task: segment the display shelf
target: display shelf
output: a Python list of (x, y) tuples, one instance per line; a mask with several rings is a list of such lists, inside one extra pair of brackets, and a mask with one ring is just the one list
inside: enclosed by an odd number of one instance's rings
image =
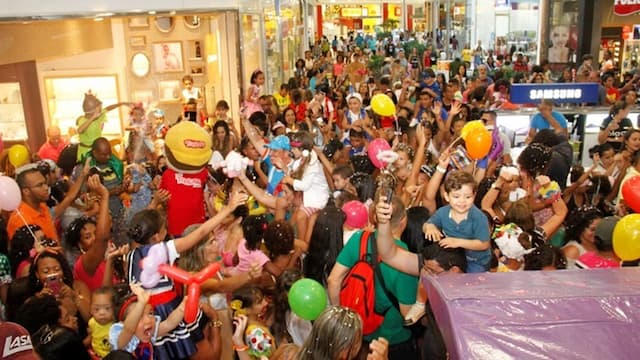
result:
[(6, 141), (15, 141), (27, 139), (27, 134), (24, 109), (22, 102), (20, 84), (17, 82), (8, 82), (6, 83), (0, 83), (0, 130), (3, 134), (2, 138)]

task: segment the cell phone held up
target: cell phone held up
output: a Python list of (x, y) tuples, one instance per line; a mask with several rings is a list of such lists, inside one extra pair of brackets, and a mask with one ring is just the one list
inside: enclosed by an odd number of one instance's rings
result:
[(56, 297), (59, 295), (62, 287), (62, 283), (59, 274), (50, 274), (52, 275), (47, 275), (46, 279), (46, 283), (45, 286), (50, 290), (52, 295)]
[(393, 192), (393, 188), (389, 187), (386, 190), (385, 188), (385, 192), (384, 192), (386, 200), (386, 203), (390, 205), (392, 204)]

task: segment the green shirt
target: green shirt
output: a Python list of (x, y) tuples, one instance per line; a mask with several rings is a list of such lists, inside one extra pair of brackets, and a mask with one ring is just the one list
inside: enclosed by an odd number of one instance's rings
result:
[[(375, 280), (375, 285), (376, 289), (375, 296), (376, 296), (375, 307), (377, 312), (382, 313), (386, 311), (384, 320), (382, 324), (374, 333), (364, 337), (365, 340), (369, 342), (379, 337), (383, 337), (387, 339), (391, 345), (401, 343), (407, 341), (411, 336), (411, 331), (403, 326), (403, 317), (399, 311), (387, 297), (379, 281)], [(399, 271), (391, 267), (384, 263), (380, 263), (380, 269), (388, 291), (394, 295), (400, 304), (410, 305), (415, 304), (418, 281), (418, 277), (412, 276)], [(359, 260), (360, 240), (363, 231), (359, 231), (353, 234), (340, 253), (337, 258), (337, 262), (346, 267), (350, 268)], [(395, 243), (404, 249), (407, 249), (407, 245), (396, 238)], [(369, 238), (368, 251), (371, 252), (372, 241), (375, 233), (372, 233)]]
[[(107, 121), (107, 111), (103, 109), (98, 118), (93, 121), (83, 133), (79, 133), (78, 135), (80, 142), (78, 152), (78, 160), (80, 160), (83, 154), (89, 149), (90, 149), (94, 141), (102, 136), (102, 130), (104, 125)], [(79, 117), (76, 121), (77, 128), (79, 127), (87, 121), (91, 120), (84, 115)]]

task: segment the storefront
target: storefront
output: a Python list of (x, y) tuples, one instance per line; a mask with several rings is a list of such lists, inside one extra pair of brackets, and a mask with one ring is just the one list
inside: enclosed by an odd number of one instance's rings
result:
[(523, 53), (531, 59), (536, 60), (539, 37), (539, 31), (538, 27), (540, 19), (539, 12), (540, 0), (475, 0), (471, 29), (472, 49), (480, 40), (484, 50), (493, 49), (495, 54), (509, 54), (513, 51)]
[[(26, 142), (32, 150), (44, 142), (46, 126), (58, 125), (64, 134), (72, 134), (75, 129), (75, 119), (81, 115), (84, 95), (89, 90), (100, 98), (105, 106), (121, 102), (141, 102), (148, 108), (162, 109), (171, 122), (182, 114), (182, 78), (190, 74), (195, 85), (203, 90), (206, 112), (212, 115), (217, 101), (226, 100), (231, 107), (230, 115), (237, 119), (241, 103), (241, 90), (249, 85), (250, 74), (256, 69), (264, 69), (270, 82), (266, 84), (264, 93), (270, 93), (291, 75), (295, 59), (301, 57), (306, 45), (303, 8), (299, 0), (281, 1), (276, 7), (263, 7), (262, 1), (235, 1), (232, 7), (219, 1), (207, 2), (208, 6), (218, 6), (220, 10), (184, 9), (162, 10), (170, 5), (163, 2), (155, 3), (156, 9), (144, 9), (150, 4), (136, 0), (130, 0), (131, 9), (112, 9), (105, 5), (106, 11), (96, 12), (91, 5), (75, 0), (68, 0), (64, 6), (19, 9), (17, 5), (10, 9), (0, 10), (0, 96), (0, 125), (5, 143)], [(108, 121), (103, 133), (110, 138), (120, 138), (129, 122), (128, 108), (122, 107), (109, 113)]]
[(612, 52), (614, 64), (620, 71), (621, 76), (630, 71), (637, 69), (637, 64), (640, 60), (640, 14), (640, 5), (635, 1), (611, 0), (597, 2), (594, 6), (594, 19), (593, 23), (594, 31), (594, 44), (592, 44), (592, 54), (597, 57), (598, 61), (602, 61), (605, 51), (608, 50)]

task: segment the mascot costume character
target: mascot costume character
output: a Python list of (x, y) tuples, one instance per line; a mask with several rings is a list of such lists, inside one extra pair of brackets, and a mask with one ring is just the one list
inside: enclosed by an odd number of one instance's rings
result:
[(207, 165), (212, 155), (212, 143), (211, 136), (202, 128), (193, 122), (182, 121), (169, 129), (165, 137), (165, 152), (168, 168), (163, 174), (160, 188), (168, 190), (171, 196), (167, 203), (168, 233), (180, 237), (185, 228), (192, 224), (203, 223), (205, 219), (204, 191), (208, 175)]

